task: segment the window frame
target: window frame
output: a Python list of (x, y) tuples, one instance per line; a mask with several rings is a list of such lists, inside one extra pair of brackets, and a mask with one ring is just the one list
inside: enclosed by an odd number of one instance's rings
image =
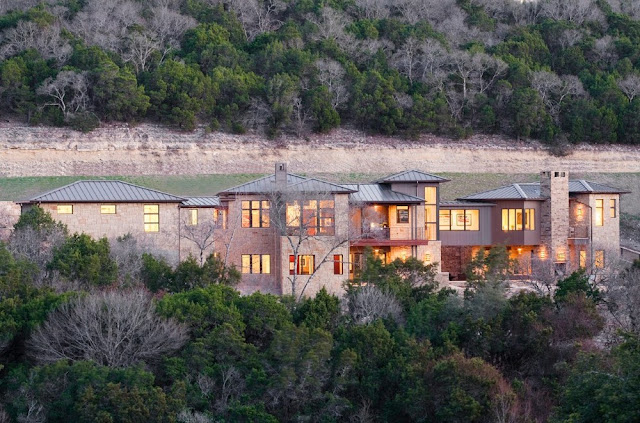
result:
[(241, 254), (241, 274), (271, 274), (271, 254)]
[[(294, 233), (298, 230), (302, 229), (310, 236), (335, 236), (335, 199), (309, 199), (307, 200), (294, 200), (285, 204), (285, 218), (288, 231)], [(289, 213), (294, 214), (290, 220)], [(327, 207), (328, 203), (331, 203), (331, 207)], [(315, 202), (315, 208), (311, 205)]]
[[(270, 228), (270, 200), (241, 200), (241, 228), (250, 228), (254, 229), (259, 228)], [(258, 203), (256, 208), (254, 203)], [(248, 203), (248, 207), (244, 206)]]
[[(527, 208), (523, 207), (524, 208), (501, 208), (501, 230), (504, 232), (529, 231), (535, 231), (536, 225), (535, 219), (536, 209), (531, 207)], [(511, 227), (512, 219), (514, 224), (512, 230)], [(518, 217), (520, 217), (520, 222), (518, 222)], [(505, 216), (506, 218), (506, 225), (505, 222)], [(530, 225), (531, 222), (534, 225)]]
[(594, 253), (594, 259), (593, 263), (594, 267), (599, 269), (603, 269), (605, 265), (605, 251), (603, 250), (595, 250)]
[(610, 210), (609, 217), (612, 218), (617, 218), (617, 203), (616, 199), (609, 199), (609, 212)]
[[(101, 204), (100, 207), (100, 214), (117, 214), (117, 208), (116, 204)], [(105, 208), (109, 208), (112, 207), (113, 212), (109, 211), (105, 211)], [(112, 209), (108, 209), (106, 210), (110, 210)]]
[[(452, 209), (440, 209), (439, 216), (440, 223), (439, 224), (439, 228), (441, 231), (460, 232), (476, 232), (480, 231), (479, 219), (480, 217), (480, 209), (468, 208), (456, 208)], [(453, 213), (451, 213), (453, 210), (462, 211), (462, 216), (464, 216), (462, 229), (453, 229), (452, 221), (453, 221), (452, 217)], [(477, 229), (467, 229), (467, 220), (468, 212), (477, 212)], [(448, 228), (443, 225), (441, 213), (448, 214), (449, 223)], [(472, 220), (469, 227), (474, 226)], [(469, 216), (473, 217), (473, 213)]]
[[(296, 255), (289, 255), (289, 275), (299, 275), (306, 276), (313, 275), (316, 269), (315, 266), (315, 255), (301, 254), (297, 256), (297, 267), (296, 264)], [(307, 273), (303, 271), (303, 267), (308, 267), (311, 269)], [(310, 260), (310, 265), (308, 266), (304, 260), (308, 259)]]
[[(159, 232), (160, 221), (159, 217), (160, 215), (159, 204), (143, 204), (143, 215), (144, 233), (155, 233)], [(155, 207), (156, 212), (148, 212), (147, 209), (149, 207)], [(147, 218), (147, 216), (156, 216), (155, 222), (151, 217)], [(153, 228), (155, 224), (155, 230)], [(146, 220), (151, 219), (148, 221)]]
[(189, 214), (187, 222), (188, 226), (197, 226), (198, 224), (198, 209), (196, 208), (192, 208), (188, 209)]
[(605, 221), (604, 212), (604, 199), (596, 199), (595, 201), (594, 214), (594, 226), (604, 226), (604, 219)]
[[(410, 206), (406, 205), (396, 205), (396, 223), (399, 224), (409, 224), (410, 222)], [(403, 211), (402, 216), (401, 218), (401, 213), (400, 213), (401, 209)], [(405, 212), (406, 210), (406, 214), (405, 216)], [(405, 221), (405, 217), (406, 215), (406, 219)]]
[[(439, 219), (438, 204), (438, 186), (424, 186), (425, 210), (425, 234), (427, 240), (438, 240)], [(428, 210), (433, 210), (433, 220), (429, 220), (428, 215), (429, 215)], [(428, 196), (427, 192), (431, 192)]]
[(343, 275), (344, 273), (344, 268), (343, 255), (341, 254), (334, 254), (333, 257), (333, 265), (334, 263), (333, 269), (334, 275)]
[[(56, 205), (56, 210), (57, 214), (73, 214), (73, 208), (74, 210), (73, 204), (60, 204)], [(62, 210), (66, 210), (66, 208), (69, 208), (70, 211), (60, 211)]]

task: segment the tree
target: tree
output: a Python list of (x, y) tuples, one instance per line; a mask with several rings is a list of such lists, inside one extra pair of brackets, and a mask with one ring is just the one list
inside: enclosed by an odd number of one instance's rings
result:
[(37, 94), (45, 97), (49, 100), (43, 106), (50, 106), (59, 108), (67, 119), (75, 114), (84, 112), (89, 108), (90, 102), (88, 91), (87, 73), (79, 73), (72, 71), (62, 71), (54, 78), (47, 78), (37, 90)]
[(618, 86), (625, 95), (626, 95), (630, 103), (640, 92), (640, 75), (635, 74), (631, 74), (622, 79), (618, 81)]
[(349, 309), (351, 317), (356, 324), (368, 324), (380, 318), (388, 318), (397, 322), (403, 322), (402, 310), (402, 306), (392, 293), (383, 291), (374, 285), (367, 285), (352, 290), (349, 294)]
[(564, 101), (576, 97), (585, 96), (586, 94), (581, 82), (576, 76), (570, 75), (565, 75), (560, 77), (554, 73), (545, 71), (537, 71), (532, 73), (531, 85), (538, 93), (543, 103), (545, 104), (550, 115), (558, 122), (561, 109)]
[(127, 291), (111, 291), (91, 293), (64, 304), (49, 316), (42, 326), (35, 331), (28, 342), (29, 354), (40, 363), (51, 363), (61, 360), (79, 361), (88, 360), (110, 367), (127, 367), (142, 362), (151, 363), (156, 362), (180, 348), (187, 339), (187, 333), (185, 328), (171, 319), (164, 319), (156, 314), (154, 304), (149, 294), (141, 289)]
[(181, 222), (180, 237), (190, 242), (195, 246), (198, 253), (198, 260), (201, 267), (204, 263), (207, 254), (212, 254), (213, 247), (216, 241), (217, 230), (219, 229), (218, 223), (210, 219), (197, 219), (194, 225), (189, 219), (187, 215), (184, 220)]

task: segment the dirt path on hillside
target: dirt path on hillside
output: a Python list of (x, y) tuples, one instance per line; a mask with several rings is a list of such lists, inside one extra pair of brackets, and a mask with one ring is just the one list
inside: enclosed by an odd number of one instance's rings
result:
[(65, 129), (24, 127), (0, 123), (0, 176), (123, 175), (156, 175), (160, 174), (183, 175), (222, 173), (264, 173), (272, 171), (273, 162), (288, 161), (291, 172), (386, 173), (411, 168), (432, 172), (472, 172), (535, 173), (545, 169), (558, 169), (583, 172), (640, 172), (640, 148), (617, 146), (581, 146), (565, 157), (553, 157), (537, 143), (523, 143), (496, 137), (474, 137), (468, 140), (456, 141), (430, 136), (411, 142), (394, 138), (370, 137), (356, 131), (340, 130), (326, 136), (316, 136), (306, 139), (289, 138), (275, 141), (252, 135), (236, 135), (206, 132), (201, 130), (186, 134), (151, 125), (143, 125), (133, 128), (125, 126), (104, 127), (87, 135)]

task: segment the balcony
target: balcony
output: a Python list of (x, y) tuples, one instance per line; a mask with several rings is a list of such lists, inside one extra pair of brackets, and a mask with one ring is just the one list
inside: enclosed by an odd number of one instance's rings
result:
[(578, 226), (569, 226), (569, 234), (568, 238), (569, 244), (578, 245), (584, 245), (589, 243), (590, 235), (590, 228), (585, 225)]
[(419, 245), (426, 245), (429, 243), (424, 228), (414, 228), (413, 231), (407, 227), (386, 227), (382, 228), (369, 228), (356, 232), (352, 238), (351, 245), (354, 246), (396, 246)]

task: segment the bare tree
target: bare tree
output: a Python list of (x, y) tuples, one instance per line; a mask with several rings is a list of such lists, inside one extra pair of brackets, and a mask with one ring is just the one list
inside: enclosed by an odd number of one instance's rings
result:
[(599, 21), (604, 18), (599, 8), (593, 0), (546, 0), (541, 2), (541, 15), (555, 20), (565, 20), (580, 25), (586, 21)]
[(349, 93), (345, 79), (345, 70), (339, 62), (331, 59), (319, 59), (314, 63), (318, 71), (318, 80), (329, 89), (332, 95), (332, 106), (337, 109), (348, 101), (349, 97)]
[(161, 62), (165, 58), (170, 51), (179, 48), (180, 40), (185, 32), (197, 25), (197, 21), (191, 17), (182, 15), (171, 9), (165, 5), (161, 5), (153, 10), (153, 17), (148, 21), (147, 26), (155, 43), (158, 45), (161, 52)]
[(317, 31), (313, 36), (314, 39), (319, 40), (335, 40), (340, 45), (348, 37), (344, 29), (351, 23), (351, 19), (345, 14), (332, 8), (327, 6), (322, 9), (319, 16), (312, 14), (307, 15), (307, 19), (317, 27)]
[(28, 21), (19, 21), (15, 28), (8, 29), (4, 34), (2, 45), (0, 48), (0, 59), (4, 59), (27, 49), (35, 49), (45, 59), (54, 59), (60, 64), (64, 63), (71, 55), (72, 49), (67, 40), (61, 36), (59, 25), (53, 24), (43, 28), (35, 23)]
[(382, 19), (387, 18), (390, 14), (390, 9), (393, 5), (393, 1), (389, 0), (355, 0), (355, 4), (361, 12), (361, 16), (367, 19)]
[(86, 72), (78, 73), (71, 71), (63, 71), (57, 74), (55, 79), (51, 77), (47, 78), (37, 90), (37, 94), (48, 98), (50, 100), (43, 105), (48, 106), (58, 107), (63, 113), (67, 117), (77, 113), (86, 111), (89, 105), (88, 86)]
[(32, 335), (28, 342), (28, 353), (39, 363), (51, 363), (60, 360), (92, 360), (99, 364), (114, 367), (126, 367), (141, 362), (154, 362), (180, 348), (187, 339), (187, 332), (185, 327), (171, 320), (161, 318), (155, 314), (155, 306), (150, 295), (145, 291), (138, 289), (126, 292), (120, 291), (94, 292), (63, 305), (57, 310), (51, 313), (47, 319)]
[(40, 269), (45, 269), (47, 263), (53, 258), (53, 250), (64, 242), (66, 237), (66, 231), (61, 227), (56, 225), (50, 228), (45, 228), (38, 230), (31, 227), (24, 227), (13, 231), (8, 243), (8, 248), (12, 254), (17, 259), (25, 259), (35, 264)]
[(129, 234), (118, 238), (110, 244), (110, 256), (117, 265), (118, 271), (118, 279), (120, 284), (133, 284), (140, 280), (140, 276), (142, 268), (142, 255), (145, 250), (139, 247), (136, 238)]
[(216, 4), (223, 3), (229, 6), (236, 15), (243, 27), (246, 38), (250, 41), (260, 34), (276, 30), (283, 24), (280, 15), (286, 8), (287, 4), (282, 0), (207, 0), (212, 4)]
[(531, 84), (534, 89), (538, 92), (543, 102), (547, 108), (551, 116), (558, 121), (562, 104), (569, 96), (584, 96), (586, 93), (580, 80), (575, 75), (564, 75), (560, 77), (556, 74), (552, 72), (542, 71), (536, 71), (532, 73)]
[(640, 336), (640, 269), (636, 268), (631, 268), (612, 277), (607, 279), (604, 283), (606, 288), (605, 293), (605, 299), (608, 310), (617, 328)]
[(126, 62), (132, 63), (137, 73), (148, 70), (150, 60), (154, 53), (160, 49), (160, 44), (149, 35), (144, 33), (135, 33), (128, 38), (126, 50), (122, 53), (122, 59)]
[(374, 285), (370, 284), (355, 289), (348, 297), (348, 308), (351, 318), (358, 324), (367, 324), (379, 318), (390, 318), (398, 322), (402, 322), (402, 307), (399, 302), (392, 293), (383, 291)]
[(618, 81), (618, 86), (625, 95), (626, 95), (630, 103), (640, 92), (640, 76), (637, 74), (630, 74), (623, 79)]
[(409, 37), (402, 46), (392, 57), (392, 65), (398, 69), (403, 74), (412, 82), (413, 82), (420, 64), (420, 43), (415, 37)]
[(198, 219), (197, 223), (193, 224), (186, 217), (181, 226), (180, 237), (189, 241), (197, 248), (200, 265), (203, 265), (207, 255), (207, 252), (212, 250), (216, 240), (217, 231), (218, 227), (217, 223), (210, 219), (202, 220)]
[(184, 410), (177, 414), (177, 421), (181, 423), (210, 423), (214, 421), (203, 413), (196, 411)]
[(421, 76), (422, 81), (426, 82), (440, 90), (444, 89), (444, 81), (448, 73), (447, 67), (449, 63), (447, 51), (440, 42), (432, 39), (428, 39), (423, 43), (421, 47), (420, 66), (422, 71)]

